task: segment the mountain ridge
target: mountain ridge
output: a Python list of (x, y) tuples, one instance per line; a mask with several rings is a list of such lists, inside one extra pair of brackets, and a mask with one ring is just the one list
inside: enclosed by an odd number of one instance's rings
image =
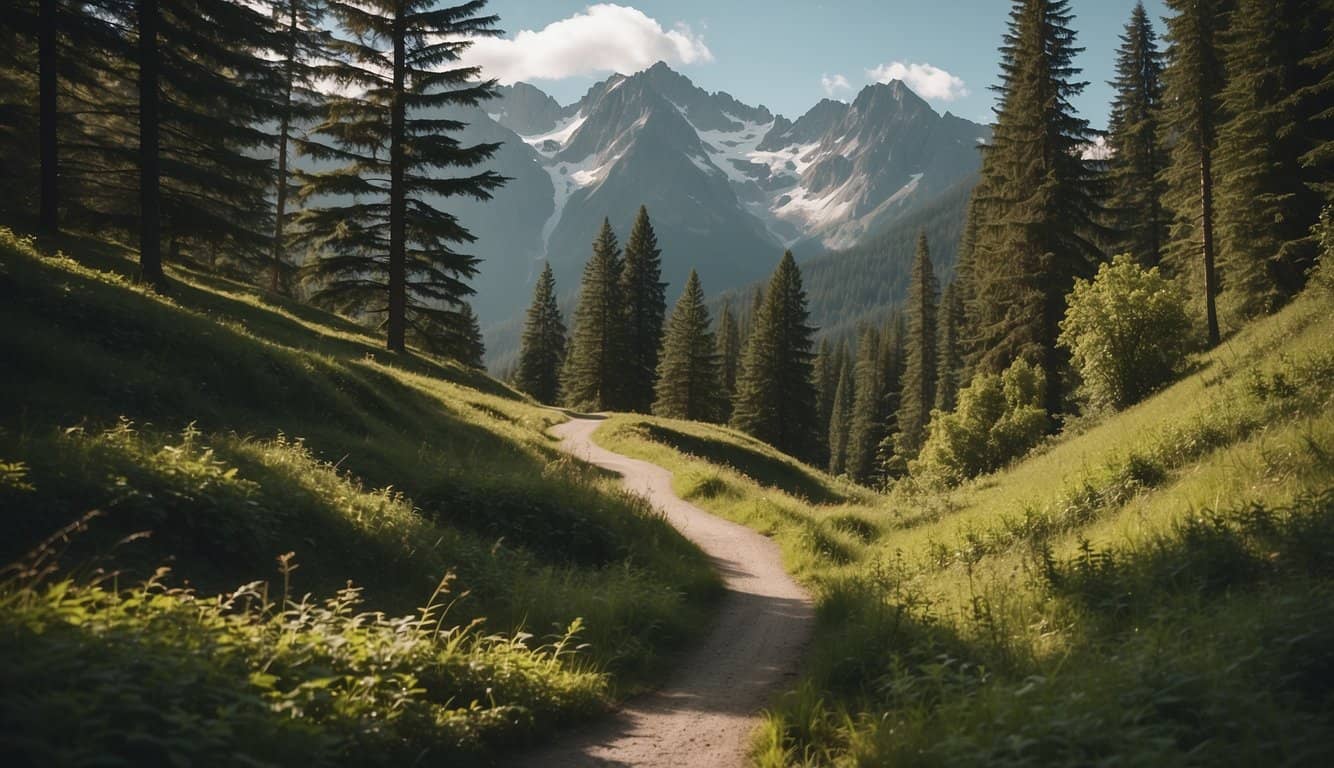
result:
[[(708, 92), (662, 62), (631, 75), (614, 74), (591, 86), (578, 101), (564, 106), (532, 84), (521, 82), (498, 88), (498, 97), (467, 113), (463, 141), (501, 141), (496, 163), (513, 181), (487, 206), (460, 205), (459, 217), (479, 238), (474, 248), (483, 261), (476, 304), (488, 336), (492, 364), (514, 351), (513, 321), (525, 305), (540, 262), (550, 262), (566, 301), (573, 297), (592, 237), (605, 217), (624, 236), (640, 204), (647, 205), (663, 251), (663, 279), (676, 288), (694, 268), (711, 293), (736, 288), (764, 277), (784, 248), (798, 249), (804, 257), (851, 247), (972, 176), (981, 164), (975, 146), (988, 138), (990, 129), (947, 113), (941, 114), (900, 81), (867, 85), (848, 103), (824, 98), (794, 121), (720, 91)], [(500, 209), (487, 215), (479, 207)]]

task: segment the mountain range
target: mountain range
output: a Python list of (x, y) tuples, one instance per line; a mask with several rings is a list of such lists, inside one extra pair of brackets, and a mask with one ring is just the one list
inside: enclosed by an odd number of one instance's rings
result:
[(648, 207), (663, 253), (663, 275), (670, 298), (694, 268), (711, 294), (742, 286), (768, 275), (785, 247), (805, 258), (852, 248), (974, 177), (980, 163), (977, 145), (989, 137), (989, 128), (951, 115), (938, 113), (900, 81), (866, 86), (850, 103), (824, 99), (794, 121), (720, 92), (707, 92), (661, 62), (634, 75), (614, 75), (593, 86), (578, 102), (564, 106), (532, 84), (502, 86), (497, 97), (461, 116), (468, 125), (459, 140), (502, 144), (490, 166), (512, 180), (489, 202), (449, 201), (449, 208), (478, 238), (471, 251), (483, 259), (474, 305), (486, 330), (492, 365), (514, 353), (521, 314), (543, 260), (551, 262), (562, 296), (573, 297), (594, 236), (606, 216), (623, 239), (640, 204)]

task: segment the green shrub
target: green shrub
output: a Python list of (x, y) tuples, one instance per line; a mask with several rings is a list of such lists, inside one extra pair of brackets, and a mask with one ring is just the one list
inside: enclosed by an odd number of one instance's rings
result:
[(987, 374), (979, 375), (959, 393), (958, 407), (951, 413), (934, 412), (928, 437), (918, 460), (911, 464), (913, 476), (931, 485), (953, 486), (966, 479), (998, 469), (1006, 463), (1024, 454), (1042, 439), (1050, 423), (1042, 405), (1044, 386), (1040, 369), (1020, 359), (999, 376)]
[(1083, 379), (1085, 394), (1093, 406), (1118, 409), (1134, 404), (1169, 381), (1178, 373), (1188, 350), (1189, 322), (1184, 295), (1155, 268), (1145, 270), (1127, 253), (1102, 266), (1093, 281), (1076, 281), (1061, 328), (1060, 344), (1071, 351), (1073, 365)]

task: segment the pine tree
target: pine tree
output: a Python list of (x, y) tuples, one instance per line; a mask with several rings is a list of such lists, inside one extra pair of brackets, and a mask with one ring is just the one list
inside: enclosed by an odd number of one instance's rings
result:
[(1324, 200), (1309, 184), (1300, 160), (1318, 140), (1314, 104), (1300, 95), (1318, 82), (1320, 75), (1303, 62), (1331, 44), (1326, 36), (1329, 14), (1321, 12), (1322, 0), (1237, 0), (1222, 47), (1227, 82), (1221, 94), (1221, 108), (1228, 120), (1219, 127), (1217, 144), (1219, 240), (1218, 256), (1223, 290), (1236, 310), (1246, 316), (1273, 309), (1300, 290), (1317, 251), (1312, 233)]
[(895, 447), (895, 436), (900, 428), (899, 416), (903, 398), (903, 388), (907, 354), (907, 332), (904, 314), (896, 311), (887, 322), (880, 336), (881, 376), (883, 391), (881, 406), (882, 437), (875, 450), (871, 475), (867, 484), (884, 485), (891, 479), (900, 477), (907, 472), (906, 462), (898, 454)]
[(626, 350), (623, 373), (623, 407), (630, 411), (647, 412), (654, 401), (659, 349), (662, 344), (665, 312), (665, 283), (661, 282), (661, 255), (646, 207), (641, 205), (625, 246), (623, 270), (621, 278), (621, 294), (625, 312)]
[(898, 430), (894, 439), (894, 451), (904, 463), (916, 457), (924, 439), (931, 412), (935, 402), (938, 367), (937, 350), (937, 320), (938, 284), (930, 257), (927, 239), (924, 231), (920, 236), (911, 278), (907, 309), (907, 325), (902, 382), (902, 394), (896, 417)]
[(304, 209), (296, 219), (301, 231), (298, 241), (314, 246), (318, 256), (307, 268), (316, 285), (316, 302), (361, 316), (384, 318), (388, 350), (404, 352), (409, 334), (420, 339), (438, 325), (456, 322), (460, 305), (471, 290), (465, 281), (475, 273), (477, 260), (452, 248), (474, 238), (454, 216), (440, 209), (435, 199), (461, 195), (484, 200), (506, 180), (490, 170), (463, 177), (442, 177), (438, 169), (472, 167), (488, 160), (499, 144), (462, 145), (449, 134), (465, 127), (455, 120), (430, 115), (444, 108), (475, 105), (494, 95), (495, 81), (479, 81), (479, 69), (457, 64), (472, 37), (497, 34), (495, 16), (478, 16), (486, 0), (439, 8), (435, 0), (328, 0), (329, 12), (347, 33), (329, 44), (341, 61), (331, 74), (346, 87), (343, 95), (330, 96), (327, 116), (310, 138), (297, 141), (301, 151), (317, 160), (345, 164), (335, 170), (302, 173), (301, 202), (320, 196), (336, 200), (322, 207)]
[(58, 9), (61, 4), (52, 0), (39, 0), (38, 64), (39, 74), (39, 143), (40, 147), (39, 232), (46, 235), (54, 235), (59, 231), (58, 146)]
[[(1300, 98), (1311, 114), (1310, 124), (1314, 134), (1312, 145), (1301, 157), (1301, 162), (1308, 179), (1308, 184), (1328, 201), (1334, 201), (1334, 46), (1326, 45), (1311, 54), (1303, 63), (1310, 71), (1318, 74), (1313, 83), (1298, 93)], [(1326, 39), (1334, 39), (1334, 18), (1330, 18), (1326, 25)]]
[(954, 410), (963, 376), (962, 343), (960, 333), (964, 320), (963, 305), (959, 295), (958, 278), (948, 283), (942, 294), (938, 314), (937, 371), (937, 382), (934, 408), (945, 413)]
[(730, 419), (731, 403), (735, 396), (737, 379), (742, 351), (740, 331), (729, 301), (724, 305), (720, 319), (717, 339), (720, 362), (721, 385), (725, 396), (724, 417)]
[(723, 402), (718, 355), (703, 291), (697, 275), (692, 269), (682, 294), (672, 312), (663, 341), (661, 359), (657, 372), (653, 413), (658, 416), (701, 421), (718, 421), (722, 416)]
[(551, 266), (547, 263), (538, 279), (532, 302), (526, 316), (519, 359), (514, 381), (515, 385), (542, 403), (553, 404), (560, 400), (560, 375), (566, 352), (566, 329), (557, 302), (555, 281)]
[(139, 224), (140, 279), (155, 285), (161, 285), (165, 281), (161, 253), (161, 187), (159, 119), (160, 96), (159, 89), (160, 57), (158, 35), (158, 0), (134, 0), (137, 39), (138, 141)]
[(1145, 267), (1157, 266), (1167, 240), (1168, 218), (1163, 205), (1164, 187), (1160, 177), (1166, 162), (1166, 152), (1162, 145), (1158, 114), (1162, 104), (1162, 56), (1152, 24), (1142, 3), (1137, 3), (1122, 36), (1116, 59), (1116, 77), (1110, 84), (1116, 91), (1110, 115), (1107, 142), (1112, 154), (1108, 161), (1110, 190), (1108, 209), (1113, 221), (1112, 252), (1131, 252)]
[(971, 227), (975, 227), (968, 257), (968, 305), (970, 328), (977, 370), (1002, 370), (1019, 357), (1039, 362), (1045, 374), (1048, 412), (1058, 413), (1064, 401), (1065, 356), (1056, 343), (1066, 298), (1076, 278), (1089, 276), (1102, 256), (1097, 240), (1102, 237), (1099, 178), (1092, 164), (1081, 159), (1081, 151), (1094, 137), (1087, 121), (1078, 116), (1071, 102), (1085, 87), (1072, 60), (1078, 54), (1067, 0), (1016, 0), (1002, 48), (1002, 75), (992, 141), (984, 147), (982, 177), (974, 197)]
[(464, 365), (480, 369), (484, 368), (485, 347), (479, 321), (470, 304), (464, 301), (458, 311), (457, 339), (450, 344), (448, 353)]
[(140, 131), (142, 140), (141, 239), (148, 243), (148, 253), (141, 255), (145, 275), (161, 274), (162, 244), (170, 261), (188, 251), (215, 267), (221, 251), (229, 264), (247, 272), (268, 260), (272, 250), (273, 208), (269, 196), (274, 187), (274, 132), (265, 125), (274, 121), (282, 75), (272, 58), (280, 43), (275, 23), (262, 6), (230, 0), (143, 0), (137, 4), (140, 18)]
[(280, 27), (278, 42), (280, 85), (275, 109), (278, 115), (277, 150), (276, 155), (274, 228), (269, 269), (268, 288), (275, 293), (287, 293), (293, 267), (287, 255), (286, 226), (290, 217), (287, 207), (288, 196), (294, 193), (288, 162), (293, 145), (293, 136), (298, 124), (315, 119), (319, 115), (320, 97), (314, 87), (318, 63), (325, 58), (324, 36), (318, 25), (324, 10), (320, 0), (277, 0), (272, 7), (272, 12)]
[(831, 415), (828, 428), (828, 441), (829, 451), (828, 472), (833, 475), (839, 475), (845, 472), (849, 436), (851, 429), (851, 419), (855, 406), (854, 375), (849, 358), (845, 356), (838, 372), (838, 381), (832, 401)]
[(817, 430), (819, 457), (821, 463), (828, 464), (828, 429), (839, 371), (835, 368), (834, 347), (826, 336), (819, 343), (814, 360), (812, 374), (816, 392)]
[(884, 364), (881, 352), (881, 333), (871, 325), (862, 330), (856, 349), (857, 353), (854, 374), (854, 399), (849, 425), (844, 470), (856, 483), (868, 484), (874, 475), (877, 448), (887, 433), (885, 407)]
[(1220, 95), (1225, 81), (1219, 46), (1227, 11), (1228, 0), (1166, 0), (1167, 7), (1176, 13), (1168, 19), (1168, 64), (1163, 73), (1164, 89), (1162, 124), (1165, 139), (1173, 144), (1164, 174), (1168, 192), (1165, 203), (1174, 216), (1167, 262), (1174, 272), (1185, 275), (1201, 275), (1209, 344), (1216, 345), (1221, 340), (1216, 306), (1218, 287), (1215, 261), (1214, 160), (1217, 127), (1221, 119)]
[(764, 294), (747, 347), (739, 377), (731, 425), (800, 459), (812, 459), (817, 444), (815, 398), (811, 375), (813, 329), (807, 325), (808, 312), (799, 269), (790, 251), (785, 253)]
[(622, 269), (621, 254), (616, 236), (608, 220), (606, 218), (593, 245), (592, 255), (585, 267), (561, 384), (564, 404), (575, 409), (608, 410), (622, 407), (620, 384), (625, 360), (625, 334), (623, 324), (624, 315), (619, 280)]

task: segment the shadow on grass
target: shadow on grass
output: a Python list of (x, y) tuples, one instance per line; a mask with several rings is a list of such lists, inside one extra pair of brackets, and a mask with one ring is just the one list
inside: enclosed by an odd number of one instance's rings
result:
[(816, 504), (834, 504), (846, 501), (846, 497), (829, 489), (820, 478), (794, 460), (785, 460), (733, 443), (699, 437), (656, 424), (644, 423), (638, 426), (648, 439), (710, 462), (727, 466), (763, 485), (774, 488)]

